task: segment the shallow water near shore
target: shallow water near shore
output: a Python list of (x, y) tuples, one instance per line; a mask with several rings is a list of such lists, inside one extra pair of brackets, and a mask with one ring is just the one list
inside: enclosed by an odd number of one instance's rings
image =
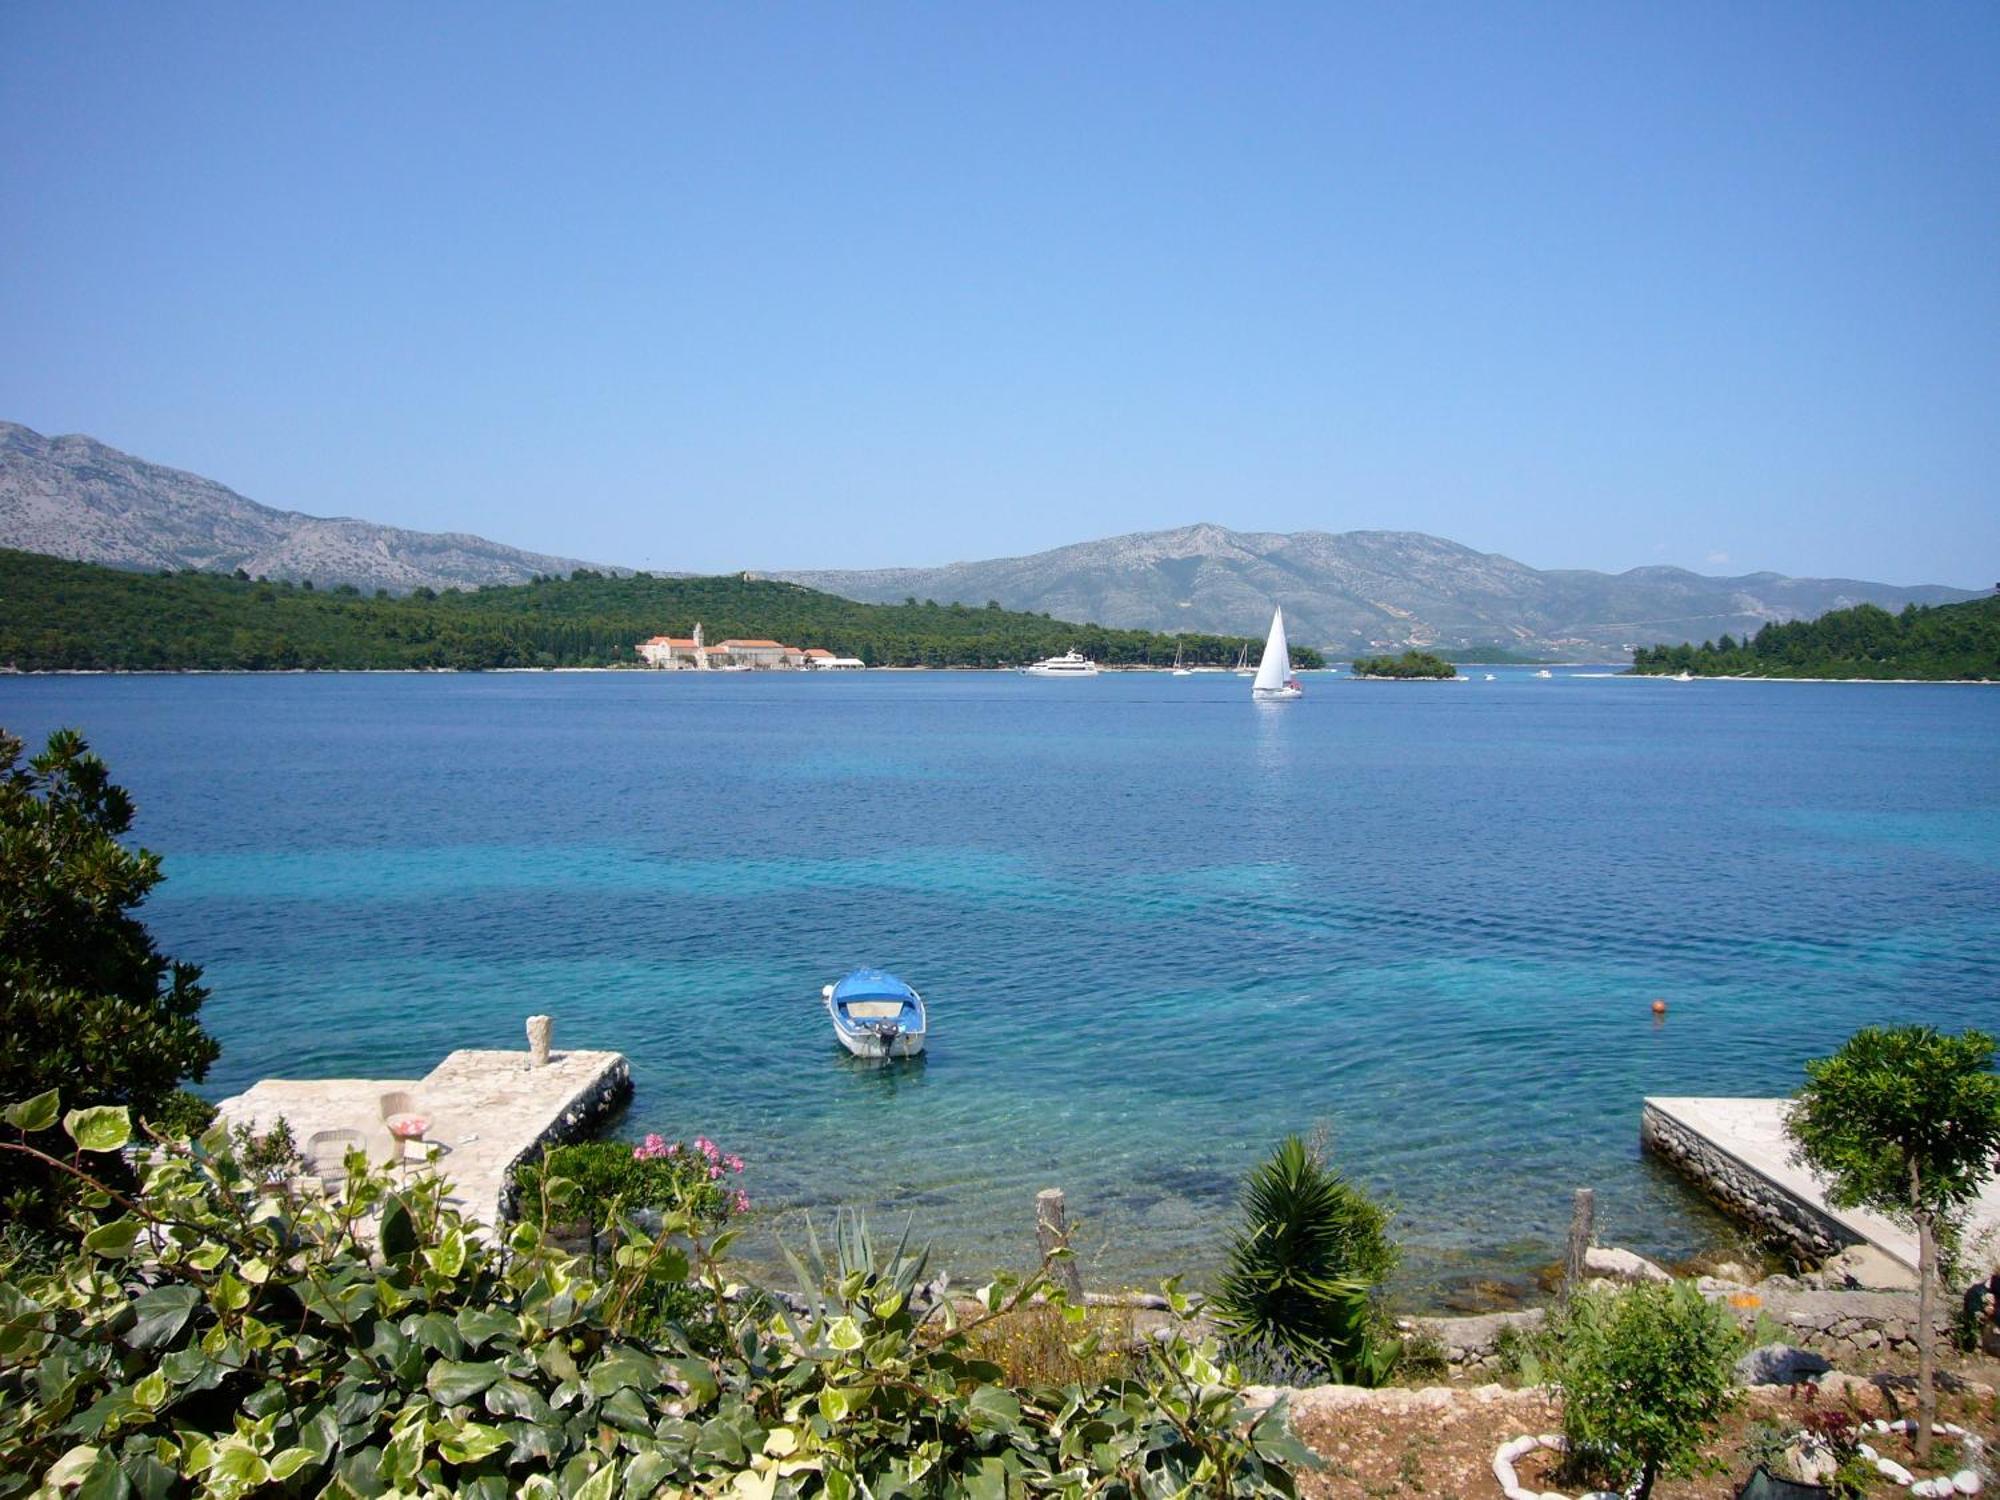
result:
[[(1129, 1283), (1216, 1265), (1241, 1176), (1283, 1132), (1329, 1125), (1337, 1160), (1397, 1203), (1409, 1294), (1422, 1300), (1484, 1277), (1518, 1283), (1557, 1254), (1573, 1186), (1596, 1186), (1602, 1236), (1662, 1257), (1693, 1254), (1725, 1231), (1700, 1203), (1636, 1149), (1644, 1093), (1786, 1093), (1802, 1064), (1868, 1021), (2000, 1024), (2000, 695), (1912, 685), (1672, 683), (1495, 668), (1495, 682), (1363, 684), (1309, 674), (1303, 702), (1258, 707), (1234, 676), (1120, 675), (1052, 682), (998, 674), (125, 677), (0, 679), (0, 724), (33, 740), (58, 724), (80, 726), (140, 803), (138, 832), (170, 877), (144, 912), (167, 952), (207, 967), (209, 1023), (226, 1048), (204, 1091), (226, 1095), (263, 1076), (420, 1075), (453, 1046), (523, 1046), (522, 1017), (554, 1013), (558, 1044), (626, 1051), (637, 1083), (628, 1128), (713, 1136), (750, 1160), (749, 1192), (779, 1216), (853, 1202), (917, 1225), (962, 1279), (1031, 1257), (1033, 1191), (1064, 1187), (1093, 1281)], [(896, 969), (931, 1002), (932, 1051), (920, 1064), (884, 1071), (849, 1062), (831, 1040), (818, 987), (864, 961)]]

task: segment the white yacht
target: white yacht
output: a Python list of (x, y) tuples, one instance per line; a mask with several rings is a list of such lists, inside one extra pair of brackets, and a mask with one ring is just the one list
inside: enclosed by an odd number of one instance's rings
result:
[(1552, 679), (1553, 675), (1548, 669), (1544, 668), (1537, 671), (1534, 676), (1539, 679)]
[(1060, 656), (1048, 658), (1022, 669), (1026, 675), (1057, 677), (1081, 677), (1099, 675), (1100, 669), (1097, 664), (1072, 649)]
[(1184, 648), (1181, 644), (1177, 643), (1176, 656), (1172, 668), (1172, 675), (1179, 676), (1193, 675), (1193, 670), (1185, 665), (1183, 656)]
[(1302, 698), (1302, 688), (1290, 665), (1288, 647), (1281, 608), (1274, 608), (1274, 615), (1252, 690), (1253, 699), (1259, 701), (1287, 701)]

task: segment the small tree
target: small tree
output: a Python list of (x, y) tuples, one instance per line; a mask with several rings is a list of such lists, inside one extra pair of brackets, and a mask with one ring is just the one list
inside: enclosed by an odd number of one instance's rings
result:
[(1807, 1081), (1787, 1119), (1797, 1161), (1824, 1176), (1834, 1206), (1871, 1208), (1915, 1225), (1919, 1251), (1919, 1400), (1916, 1454), (1928, 1460), (1935, 1412), (1933, 1312), (1940, 1228), (1947, 1228), (1978, 1191), (2000, 1152), (2000, 1078), (1993, 1073), (1994, 1039), (1974, 1029), (1955, 1036), (1921, 1025), (1863, 1028), (1832, 1056), (1806, 1064)]
[[(131, 913), (162, 878), (157, 855), (125, 848), (118, 840), (132, 826), (132, 802), (75, 730), (58, 730), (41, 753), (23, 764), (21, 740), (0, 730), (0, 1098), (23, 1099), (55, 1089), (81, 1107), (124, 1104), (140, 1116), (157, 1117), (184, 1078), (200, 1079), (220, 1050), (196, 1019), (205, 996), (198, 968), (171, 962), (157, 951), (144, 925)], [(0, 1217), (53, 1222), (49, 1199), (55, 1182), (30, 1160), (15, 1156), (0, 1162)]]
[(1574, 1463), (1602, 1471), (1622, 1485), (1638, 1478), (1634, 1500), (1646, 1500), (1660, 1474), (1687, 1475), (1699, 1468), (1703, 1444), (1733, 1402), (1733, 1364), (1743, 1340), (1728, 1311), (1685, 1282), (1643, 1284), (1619, 1293), (1584, 1294), (1573, 1301), (1556, 1345), (1554, 1379), (1563, 1396), (1563, 1429)]

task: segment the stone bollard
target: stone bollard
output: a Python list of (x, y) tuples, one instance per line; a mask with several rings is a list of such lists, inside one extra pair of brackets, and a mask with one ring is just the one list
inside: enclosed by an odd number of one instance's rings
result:
[[(1057, 1247), (1068, 1247), (1069, 1236), (1064, 1195), (1060, 1189), (1047, 1189), (1036, 1194), (1036, 1220), (1038, 1241), (1041, 1253), (1046, 1259)], [(1080, 1268), (1073, 1254), (1056, 1262), (1052, 1269), (1052, 1276), (1065, 1291), (1073, 1305), (1082, 1306), (1084, 1301)]]
[(551, 1056), (553, 1021), (549, 1015), (535, 1015), (527, 1018), (526, 1025), (530, 1056), (530, 1066), (536, 1068), (547, 1066)]

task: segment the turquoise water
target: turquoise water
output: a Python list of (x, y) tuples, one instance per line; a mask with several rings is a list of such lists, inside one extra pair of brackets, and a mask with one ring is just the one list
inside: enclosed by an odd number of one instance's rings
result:
[[(710, 1134), (751, 1161), (746, 1186), (773, 1218), (847, 1202), (911, 1212), (963, 1277), (1028, 1257), (1034, 1189), (1065, 1187), (1099, 1277), (1136, 1280), (1213, 1267), (1240, 1176), (1282, 1132), (1328, 1126), (1340, 1161), (1396, 1200), (1414, 1288), (1520, 1276), (1556, 1253), (1572, 1186), (1595, 1185), (1606, 1236), (1664, 1256), (1703, 1248), (1719, 1226), (1635, 1145), (1642, 1094), (1787, 1091), (1802, 1063), (1868, 1020), (2000, 1024), (2000, 691), (1949, 687), (1659, 682), (1498, 670), (1492, 684), (1362, 684), (1311, 676), (1303, 703), (1257, 708), (1235, 677), (1106, 676), (1078, 683), (981, 674), (149, 677), (0, 680), (0, 723), (29, 736), (80, 725), (140, 802), (140, 833), (169, 873), (147, 914), (168, 952), (206, 965), (223, 1054), (206, 1091), (226, 1094), (268, 1075), (421, 1074), (452, 1046), (521, 1046), (524, 1015), (553, 1012), (560, 1044), (617, 1047), (634, 1061), (630, 1129)], [(915, 1067), (871, 1072), (839, 1054), (818, 1003), (819, 986), (864, 961), (901, 972), (932, 1004), (932, 1054)]]

